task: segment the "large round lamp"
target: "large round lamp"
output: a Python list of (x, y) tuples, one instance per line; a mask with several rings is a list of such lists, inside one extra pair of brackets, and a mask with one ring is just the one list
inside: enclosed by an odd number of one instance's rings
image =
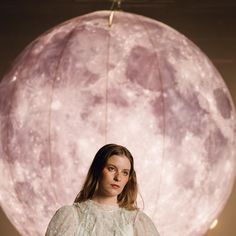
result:
[(72, 203), (81, 186), (90, 163), (97, 150), (106, 143), (118, 143), (126, 146), (134, 155), (140, 191), (139, 203), (142, 203), (140, 195), (144, 200), (144, 211), (151, 217), (162, 236), (202, 236), (223, 208), (230, 194), (236, 173), (235, 142), (235, 110), (228, 90), (220, 75), (206, 56), (188, 39), (163, 23), (137, 15), (121, 12), (99, 11), (70, 20), (45, 33), (29, 45), (21, 54), (10, 71), (5, 76), (0, 86), (0, 198), (1, 206), (21, 234), (25, 236), (40, 236), (44, 234), (47, 225), (55, 210), (62, 205)]

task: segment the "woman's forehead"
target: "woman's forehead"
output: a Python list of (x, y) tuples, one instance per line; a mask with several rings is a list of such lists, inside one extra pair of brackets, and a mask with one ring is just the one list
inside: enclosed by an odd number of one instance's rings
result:
[(112, 156), (108, 158), (107, 163), (107, 164), (111, 164), (116, 166), (117, 167), (125, 169), (130, 169), (131, 167), (131, 165), (130, 161), (127, 156), (123, 155), (112, 155)]

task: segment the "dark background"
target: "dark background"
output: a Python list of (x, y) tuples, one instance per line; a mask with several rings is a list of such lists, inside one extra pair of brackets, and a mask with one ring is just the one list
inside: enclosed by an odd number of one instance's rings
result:
[[(236, 105), (236, 1), (234, 0), (133, 0), (122, 1), (121, 9), (125, 11), (140, 14), (160, 21), (174, 28), (186, 36), (202, 49), (202, 50), (212, 61), (223, 77), (231, 93), (231, 94)], [(16, 57), (31, 41), (50, 28), (68, 19), (94, 11), (99, 10), (110, 10), (113, 1), (91, 0), (42, 0), (38, 1), (32, 0), (2, 0), (0, 4), (0, 79), (7, 72)], [(234, 186), (232, 193), (224, 209), (218, 218), (219, 222), (216, 228), (207, 232), (207, 236), (236, 236), (236, 187)], [(19, 235), (0, 208), (0, 236), (18, 236)]]

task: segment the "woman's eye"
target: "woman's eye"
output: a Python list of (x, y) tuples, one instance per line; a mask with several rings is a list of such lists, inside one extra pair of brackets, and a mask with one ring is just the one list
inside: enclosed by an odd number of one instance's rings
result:
[(109, 172), (110, 171), (113, 171), (114, 169), (114, 167), (108, 167)]
[(123, 172), (124, 175), (127, 176), (130, 174), (127, 172)]

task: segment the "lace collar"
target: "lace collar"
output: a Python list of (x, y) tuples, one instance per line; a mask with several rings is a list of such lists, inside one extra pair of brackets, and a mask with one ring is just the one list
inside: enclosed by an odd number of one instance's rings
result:
[(121, 208), (117, 205), (111, 205), (103, 204), (96, 202), (92, 200), (88, 200), (86, 201), (88, 205), (95, 208), (99, 210), (108, 211), (115, 211)]

